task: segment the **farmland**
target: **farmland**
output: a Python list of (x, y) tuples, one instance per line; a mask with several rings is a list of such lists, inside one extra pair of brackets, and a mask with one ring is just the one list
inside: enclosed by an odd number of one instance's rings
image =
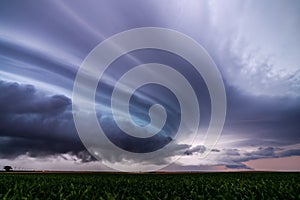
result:
[(208, 173), (164, 174), (124, 174), (86, 173), (33, 173), (29, 174), (23, 173), (0, 173), (0, 199), (98, 199), (300, 199), (300, 173), (273, 173), (252, 172), (248, 173)]

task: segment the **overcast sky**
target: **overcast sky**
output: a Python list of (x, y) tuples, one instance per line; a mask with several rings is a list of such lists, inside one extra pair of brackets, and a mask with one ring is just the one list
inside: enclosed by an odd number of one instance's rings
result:
[[(0, 2), (0, 165), (11, 165), (18, 168), (33, 169), (68, 170), (109, 170), (103, 163), (121, 163), (129, 159), (124, 155), (113, 156), (108, 153), (100, 152), (101, 161), (97, 160), (90, 155), (80, 140), (73, 121), (72, 102), (73, 83), (80, 65), (91, 50), (107, 38), (122, 31), (142, 27), (162, 27), (179, 31), (191, 37), (204, 47), (215, 62), (224, 80), (227, 98), (227, 116), (221, 137), (211, 153), (204, 159), (199, 157), (206, 149), (199, 136), (193, 144), (177, 143), (163, 160), (158, 160), (152, 165), (161, 165), (173, 156), (184, 154), (181, 158), (163, 170), (233, 170), (237, 169), (300, 170), (300, 21), (300, 2), (295, 0), (287, 1), (229, 1), (225, 4), (219, 1), (163, 1), (157, 0), (141, 1), (137, 0), (119, 1), (114, 0), (100, 1), (48, 1), (43, 3), (35, 1), (5, 1)], [(182, 58), (167, 52), (149, 49), (132, 52), (122, 56), (113, 63), (102, 78), (103, 85), (98, 85), (96, 99), (98, 121), (113, 140), (128, 151), (142, 152), (155, 150), (160, 145), (173, 140), (180, 120), (180, 107), (174, 95), (168, 89), (154, 85), (149, 85), (138, 89), (130, 102), (130, 112), (134, 121), (141, 126), (149, 123), (148, 108), (156, 102), (166, 107), (168, 117), (165, 125), (153, 144), (143, 143), (135, 144), (125, 141), (112, 116), (110, 102), (113, 87), (124, 72), (139, 64), (155, 62), (171, 66), (182, 74), (189, 80), (200, 101), (201, 120), (199, 123), (201, 130), (207, 128), (211, 113), (209, 94), (202, 77), (194, 72), (192, 66)], [(142, 163), (140, 159), (132, 159), (132, 163)], [(153, 72), (154, 76), (160, 77)]]

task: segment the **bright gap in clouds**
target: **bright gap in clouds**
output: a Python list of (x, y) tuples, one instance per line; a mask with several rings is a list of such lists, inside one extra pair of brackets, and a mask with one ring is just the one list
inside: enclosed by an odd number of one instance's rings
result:
[(230, 85), (249, 95), (280, 97), (286, 96), (295, 97), (299, 97), (300, 93), (300, 33), (300, 3), (296, 1), (285, 2), (281, 1), (265, 1), (260, 3), (248, 1), (228, 1), (224, 4), (217, 1), (214, 0), (210, 1), (193, 1), (181, 2), (169, 6), (169, 10), (173, 10), (176, 12), (166, 12), (165, 6), (157, 6), (162, 11), (159, 14), (164, 20), (168, 27), (173, 28), (187, 32), (194, 38), (207, 48), (208, 52), (212, 55), (223, 74), (225, 80)]
[(260, 3), (249, 1), (244, 2), (232, 1), (225, 6), (216, 1), (212, 1), (211, 5), (212, 13), (211, 11), (213, 28), (216, 34), (217, 46), (215, 48), (219, 50), (220, 65), (223, 65), (222, 70), (228, 83), (244, 92), (253, 95), (274, 96), (284, 96), (299, 97), (300, 93), (300, 55), (300, 16), (299, 11), (300, 7), (300, 3), (295, 1), (286, 2), (282, 1), (265, 1)]

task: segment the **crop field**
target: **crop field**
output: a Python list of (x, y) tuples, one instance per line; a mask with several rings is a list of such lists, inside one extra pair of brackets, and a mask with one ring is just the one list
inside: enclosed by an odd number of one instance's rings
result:
[(252, 172), (250, 173), (198, 173), (176, 174), (108, 174), (86, 173), (33, 173), (29, 174), (17, 173), (0, 173), (0, 199), (82, 199), (86, 199), (90, 200), (95, 199), (300, 199), (300, 173), (274, 173)]

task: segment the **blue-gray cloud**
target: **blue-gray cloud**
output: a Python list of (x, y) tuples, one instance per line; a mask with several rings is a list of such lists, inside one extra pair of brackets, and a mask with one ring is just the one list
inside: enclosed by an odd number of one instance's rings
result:
[(0, 158), (13, 158), (20, 155), (27, 154), (31, 156), (39, 156), (63, 153), (77, 153), (85, 150), (77, 135), (72, 118), (72, 114), (70, 109), (71, 103), (70, 99), (62, 95), (46, 95), (36, 90), (34, 86), (8, 82), (0, 81), (0, 87), (1, 91), (0, 98), (0, 144)]
[[(217, 2), (193, 1), (186, 2), (176, 1), (172, 4), (155, 1), (136, 1), (126, 2), (108, 1), (72, 2), (52, 1), (41, 4), (34, 1), (21, 2), (11, 1), (2, 1), (0, 8), (0, 79), (16, 82), (23, 82), (30, 85), (4, 82), (0, 82), (0, 134), (1, 138), (0, 155), (4, 157), (13, 157), (28, 152), (32, 155), (73, 152), (77, 154), (84, 149), (76, 133), (71, 112), (71, 96), (74, 78), (81, 63), (85, 57), (97, 44), (113, 34), (132, 28), (147, 26), (157, 26), (175, 29), (193, 37), (205, 47), (217, 64), (224, 78), (228, 100), (228, 111), (224, 134), (234, 135), (238, 138), (250, 138), (246, 143), (240, 144), (225, 152), (229, 156), (237, 157), (236, 164), (228, 163), (232, 167), (242, 167), (239, 162), (266, 157), (297, 155), (298, 150), (288, 150), (279, 154), (273, 148), (300, 142), (299, 131), (300, 110), (299, 91), (300, 80), (299, 57), (299, 3), (295, 1), (285, 2), (278, 1), (254, 2), (246, 2), (229, 1), (227, 9)], [(111, 116), (109, 112), (110, 93), (116, 81), (126, 71), (137, 64), (136, 60), (141, 63), (158, 62), (173, 66), (191, 81), (200, 101), (201, 118), (200, 125), (206, 128), (210, 117), (209, 95), (201, 77), (198, 77), (185, 61), (167, 53), (150, 50), (145, 50), (125, 55), (116, 61), (106, 73), (96, 97), (97, 103), (105, 108), (98, 115), (111, 122)], [(157, 91), (164, 94), (163, 89), (151, 88), (143, 88), (133, 96), (131, 111), (135, 121), (144, 125), (149, 122), (147, 106), (156, 101), (166, 103), (172, 115), (166, 129), (169, 133), (175, 130), (178, 119), (176, 101), (170, 100), (168, 95), (157, 95)], [(185, 146), (178, 149), (188, 155), (195, 155), (205, 148)], [(259, 146), (262, 148), (247, 155), (237, 150), (242, 146)], [(215, 149), (213, 153), (222, 153), (222, 149)], [(116, 134), (116, 129), (111, 129), (112, 134)], [(272, 144), (263, 142), (272, 139)]]

